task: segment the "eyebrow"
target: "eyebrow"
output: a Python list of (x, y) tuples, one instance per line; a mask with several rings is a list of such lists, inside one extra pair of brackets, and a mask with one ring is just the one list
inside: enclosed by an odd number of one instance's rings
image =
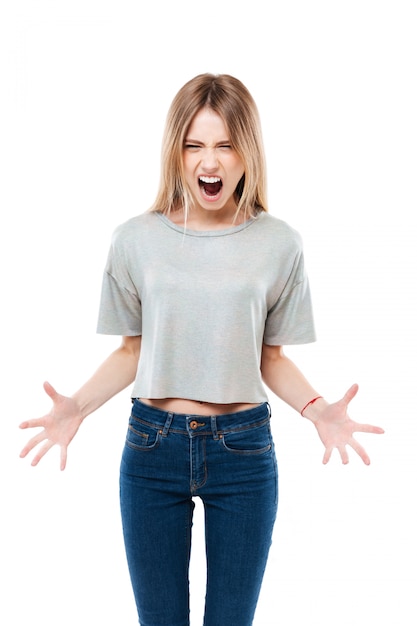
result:
[[(186, 137), (184, 141), (185, 143), (189, 143), (201, 146), (205, 145), (203, 144), (205, 143), (188, 137)], [(231, 144), (230, 139), (224, 139), (224, 140), (217, 142), (216, 145)]]

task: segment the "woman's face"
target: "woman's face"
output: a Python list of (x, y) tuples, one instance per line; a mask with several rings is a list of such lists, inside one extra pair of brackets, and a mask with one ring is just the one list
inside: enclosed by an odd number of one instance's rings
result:
[(203, 108), (194, 117), (186, 136), (183, 152), (183, 161), (185, 178), (194, 200), (194, 209), (208, 211), (234, 212), (237, 207), (234, 194), (237, 185), (244, 173), (243, 161), (230, 144), (229, 134), (221, 117), (209, 108)]

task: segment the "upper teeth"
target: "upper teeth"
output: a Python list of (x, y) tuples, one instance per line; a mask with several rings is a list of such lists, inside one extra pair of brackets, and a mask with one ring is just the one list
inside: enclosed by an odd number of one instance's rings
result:
[(207, 183), (214, 183), (219, 182), (222, 180), (218, 177), (214, 177), (200, 176), (199, 178), (202, 182)]

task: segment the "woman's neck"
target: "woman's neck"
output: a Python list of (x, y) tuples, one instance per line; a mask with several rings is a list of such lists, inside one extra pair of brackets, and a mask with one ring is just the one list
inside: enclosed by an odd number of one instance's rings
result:
[(185, 214), (182, 208), (175, 211), (170, 212), (167, 217), (174, 223), (179, 226), (184, 226), (192, 230), (202, 231), (217, 230), (225, 229), (242, 224), (246, 220), (245, 215), (240, 211), (236, 217), (236, 210), (218, 211), (202, 211), (191, 208), (186, 219)]

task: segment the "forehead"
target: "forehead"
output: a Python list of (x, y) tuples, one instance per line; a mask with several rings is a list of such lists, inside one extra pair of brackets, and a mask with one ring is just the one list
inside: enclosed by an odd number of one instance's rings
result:
[(225, 123), (221, 116), (207, 106), (196, 113), (188, 129), (187, 136), (197, 138), (197, 135), (202, 135), (209, 137), (215, 137), (223, 139), (227, 139), (229, 134)]

